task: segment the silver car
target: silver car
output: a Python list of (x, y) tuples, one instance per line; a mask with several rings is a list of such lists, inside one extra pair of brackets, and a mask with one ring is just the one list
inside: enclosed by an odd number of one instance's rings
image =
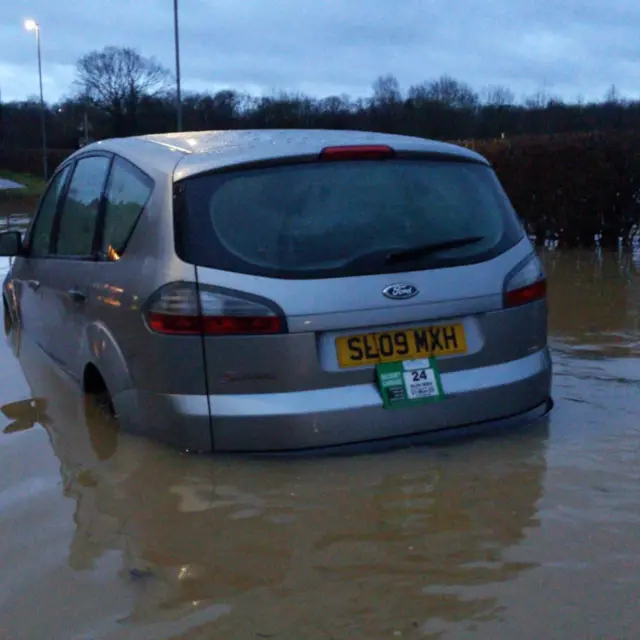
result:
[(475, 152), (453, 145), (417, 138), (351, 131), (194, 131), (108, 140), (82, 148), (56, 169), (28, 232), (0, 235), (0, 255), (16, 257), (2, 288), (6, 318), (116, 416), (121, 428), (194, 451), (287, 451), (369, 441), (542, 415), (550, 409), (551, 362), (547, 344), (546, 278), (540, 261), (489, 163)]

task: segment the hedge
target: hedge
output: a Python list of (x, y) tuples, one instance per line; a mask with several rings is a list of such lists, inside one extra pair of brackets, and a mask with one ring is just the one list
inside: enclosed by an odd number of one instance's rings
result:
[(630, 232), (640, 219), (640, 132), (602, 134), (595, 132), (581, 135), (525, 137), (512, 140), (479, 141), (463, 143), (481, 153), (491, 161), (513, 204), (539, 242), (550, 236), (557, 238), (561, 246), (592, 246), (595, 234), (602, 234), (602, 246), (617, 246), (620, 237), (627, 241)]
[[(627, 239), (631, 230), (640, 220), (640, 133), (593, 133), (549, 136), (526, 136), (510, 139), (462, 141), (456, 143), (476, 150), (491, 161), (514, 206), (540, 244), (548, 237), (556, 237), (561, 246), (592, 246), (596, 234), (602, 234), (601, 245), (617, 247), (620, 237)], [(25, 172), (41, 175), (42, 170), (42, 156), (40, 150), (28, 149), (0, 149), (0, 169)], [(49, 161), (51, 170), (71, 154), (73, 150), (50, 150)]]

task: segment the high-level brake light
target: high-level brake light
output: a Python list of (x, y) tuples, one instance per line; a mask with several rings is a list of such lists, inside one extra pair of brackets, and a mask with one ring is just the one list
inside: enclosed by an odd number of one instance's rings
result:
[(396, 154), (393, 149), (386, 145), (352, 145), (348, 146), (333, 146), (324, 148), (320, 154), (320, 160), (349, 160), (372, 159), (379, 159), (392, 157)]

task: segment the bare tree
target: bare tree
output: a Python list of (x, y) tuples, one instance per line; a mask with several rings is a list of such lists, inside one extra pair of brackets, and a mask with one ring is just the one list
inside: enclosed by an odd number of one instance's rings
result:
[(562, 98), (549, 93), (545, 87), (539, 89), (531, 95), (524, 98), (523, 103), (524, 107), (531, 110), (538, 110), (545, 109), (552, 106), (563, 104)]
[(470, 86), (451, 77), (451, 76), (444, 75), (435, 80), (411, 87), (408, 95), (409, 99), (417, 103), (423, 103), (427, 102), (438, 103), (454, 108), (465, 109), (471, 109), (478, 106), (479, 100), (477, 95)]
[(611, 105), (619, 104), (622, 102), (620, 94), (615, 84), (612, 84), (605, 94), (604, 103)]
[(401, 116), (403, 109), (403, 98), (399, 83), (395, 76), (391, 74), (387, 74), (378, 77), (372, 85), (373, 94), (363, 112), (368, 114), (369, 126), (376, 130), (392, 133), (397, 132), (399, 124), (402, 120)]
[(514, 105), (516, 100), (513, 91), (506, 87), (498, 85), (494, 85), (486, 88), (483, 93), (484, 95), (484, 102), (487, 106), (496, 107), (504, 107)]
[(154, 59), (141, 56), (134, 48), (108, 46), (101, 51), (90, 52), (78, 60), (76, 84), (82, 97), (99, 107), (111, 116), (115, 133), (121, 134), (126, 123), (135, 130), (137, 109), (142, 98), (155, 95), (165, 90), (171, 74)]
[(376, 105), (382, 105), (397, 104), (402, 101), (402, 93), (398, 81), (395, 76), (391, 74), (378, 77), (373, 84), (373, 93), (372, 102)]

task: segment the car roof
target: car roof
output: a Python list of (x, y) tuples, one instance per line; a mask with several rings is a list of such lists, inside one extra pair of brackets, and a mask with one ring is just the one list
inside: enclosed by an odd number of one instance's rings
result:
[(82, 148), (85, 152), (97, 147), (118, 153), (144, 168), (152, 168), (174, 174), (174, 180), (180, 180), (196, 174), (230, 166), (281, 158), (301, 157), (318, 154), (326, 147), (352, 145), (387, 145), (398, 151), (409, 151), (451, 156), (487, 164), (487, 160), (478, 153), (457, 145), (418, 137), (350, 130), (294, 130), (265, 129), (261, 130), (220, 130), (157, 134), (105, 140)]

